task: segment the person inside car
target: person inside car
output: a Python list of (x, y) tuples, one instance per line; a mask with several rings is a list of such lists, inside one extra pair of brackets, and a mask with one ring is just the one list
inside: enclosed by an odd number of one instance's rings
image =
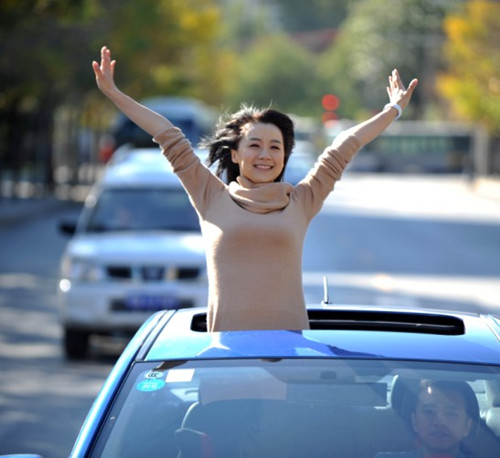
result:
[(187, 192), (198, 214), (206, 249), (209, 294), (207, 320), (209, 331), (256, 329), (279, 329), (300, 330), (309, 328), (302, 285), (302, 249), (307, 227), (320, 208), (351, 159), (360, 148), (380, 135), (401, 113), (408, 104), (418, 81), (414, 78), (406, 89), (396, 69), (390, 75), (387, 90), (389, 102), (384, 109), (369, 119), (345, 131), (325, 150), (307, 176), (295, 186), (281, 181), (285, 167), (294, 145), (294, 124), (287, 115), (272, 109), (259, 109), (244, 107), (226, 120), (222, 120), (214, 136), (203, 143), (209, 150), (208, 164), (219, 163), (215, 174), (203, 165), (182, 132), (164, 117), (142, 105), (118, 89), (114, 80), (115, 63), (108, 48), (104, 46), (101, 50), (101, 62), (92, 62), (98, 87), (129, 119), (151, 135), (171, 164)]
[(458, 381), (439, 381), (423, 380), (421, 384), (420, 391), (416, 400), (411, 417), (412, 425), (417, 437), (417, 446), (416, 450), (404, 452), (385, 452), (377, 453), (374, 458), (428, 458), (432, 457), (463, 458), (470, 457), (461, 451), (461, 443), (473, 430), (479, 419), (479, 409), (477, 399), (473, 390), (466, 382)]

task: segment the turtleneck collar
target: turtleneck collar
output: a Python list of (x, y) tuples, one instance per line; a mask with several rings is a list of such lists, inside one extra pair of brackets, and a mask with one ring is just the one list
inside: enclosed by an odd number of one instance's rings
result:
[(263, 214), (278, 210), (282, 210), (288, 205), (293, 187), (291, 184), (284, 182), (277, 182), (257, 184), (250, 181), (244, 177), (239, 176), (236, 181), (232, 181), (229, 185), (229, 192), (233, 200), (239, 205), (246, 210), (255, 213)]

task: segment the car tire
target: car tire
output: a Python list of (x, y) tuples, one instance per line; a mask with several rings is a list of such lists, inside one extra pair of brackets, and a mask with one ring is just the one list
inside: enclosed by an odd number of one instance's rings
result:
[(87, 356), (89, 345), (89, 333), (85, 331), (68, 328), (66, 328), (64, 335), (64, 346), (65, 354), (68, 359), (83, 359)]

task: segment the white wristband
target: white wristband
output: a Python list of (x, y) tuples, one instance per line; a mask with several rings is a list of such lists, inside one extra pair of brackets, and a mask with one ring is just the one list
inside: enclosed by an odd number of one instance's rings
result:
[(389, 103), (384, 106), (384, 110), (388, 108), (394, 108), (397, 110), (398, 114), (395, 119), (397, 119), (396, 120), (400, 118), (403, 112), (403, 111), (399, 104), (395, 103)]

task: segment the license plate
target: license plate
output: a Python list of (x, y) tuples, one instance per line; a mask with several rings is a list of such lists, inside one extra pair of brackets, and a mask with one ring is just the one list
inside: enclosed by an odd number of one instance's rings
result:
[(179, 308), (181, 304), (179, 299), (171, 296), (139, 294), (130, 296), (125, 299), (125, 307), (130, 310), (141, 311), (155, 311), (167, 309), (175, 309)]

